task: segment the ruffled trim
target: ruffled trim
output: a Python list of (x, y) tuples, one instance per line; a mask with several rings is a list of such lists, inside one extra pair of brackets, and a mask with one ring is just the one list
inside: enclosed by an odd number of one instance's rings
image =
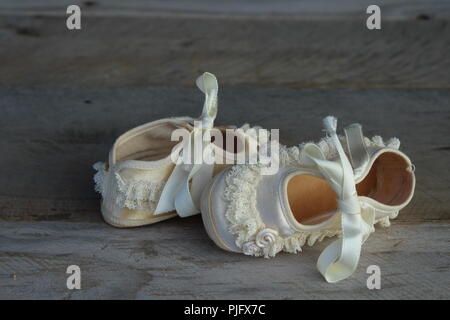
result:
[(116, 179), (118, 182), (118, 193), (115, 199), (116, 204), (122, 207), (131, 209), (136, 210), (148, 210), (152, 212), (155, 210), (161, 194), (165, 184), (165, 182), (151, 182), (143, 180), (134, 180), (128, 181), (124, 183), (120, 180), (120, 176), (116, 175)]
[(104, 184), (106, 173), (105, 163), (101, 162), (98, 162), (93, 165), (93, 167), (97, 172), (94, 176), (94, 183), (95, 183), (94, 187), (95, 191), (99, 193), (103, 196), (105, 195)]
[[(338, 228), (334, 229), (326, 229), (309, 232), (298, 232), (288, 237), (281, 237), (277, 231), (266, 227), (260, 216), (256, 205), (257, 199), (256, 187), (262, 178), (261, 171), (264, 166), (260, 165), (239, 165), (231, 168), (225, 178), (226, 187), (224, 193), (224, 198), (227, 203), (226, 216), (229, 223), (228, 231), (236, 237), (236, 245), (243, 250), (243, 254), (256, 256), (273, 257), (280, 251), (295, 253), (302, 251), (302, 247), (306, 244), (310, 246), (327, 238), (342, 234), (342, 230)], [(279, 155), (281, 167), (290, 165), (301, 166), (300, 153), (304, 144), (298, 146), (288, 147), (280, 145)], [(390, 139), (386, 145), (379, 136), (375, 136), (371, 139), (363, 138), (367, 146), (399, 148), (401, 142), (396, 138)], [(337, 150), (330, 138), (326, 137), (319, 141), (318, 145), (328, 160), (337, 156)], [(389, 226), (389, 217), (384, 217), (378, 222), (384, 226)]]
[[(112, 176), (106, 169), (105, 163), (97, 162), (93, 167), (98, 172), (94, 175), (95, 191), (101, 194), (104, 199), (112, 199), (119, 207), (135, 210), (148, 210), (152, 212), (155, 210), (165, 183), (166, 182), (153, 182), (142, 180), (135, 180), (123, 181), (121, 177), (116, 173)], [(107, 181), (111, 177), (115, 178), (113, 182)]]
[(259, 215), (256, 205), (256, 191), (255, 187), (261, 179), (260, 170), (260, 165), (240, 165), (231, 167), (225, 178), (226, 188), (224, 192), (224, 198), (228, 203), (226, 211), (226, 216), (229, 222), (229, 231), (236, 236), (236, 244), (240, 247), (260, 230), (265, 227)]

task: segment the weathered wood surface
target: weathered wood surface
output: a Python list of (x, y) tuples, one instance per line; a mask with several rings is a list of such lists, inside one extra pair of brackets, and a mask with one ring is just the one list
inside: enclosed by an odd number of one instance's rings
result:
[[(256, 258), (226, 252), (213, 245), (202, 228), (200, 216), (182, 220), (174, 219), (151, 226), (134, 229), (118, 229), (97, 223), (29, 222), (4, 222), (0, 224), (0, 298), (77, 299), (105, 299), (109, 298), (126, 299), (199, 299), (355, 299), (450, 299), (450, 280), (448, 242), (449, 224), (431, 224), (411, 225), (395, 222), (391, 228), (377, 230), (364, 245), (362, 258), (357, 271), (351, 278), (334, 285), (326, 283), (316, 269), (315, 262), (320, 252), (330, 240), (312, 247), (307, 247), (299, 255), (281, 254), (273, 259)], [(68, 290), (66, 286), (66, 268), (74, 263), (81, 268), (81, 290)], [(369, 265), (378, 265), (381, 270), (381, 290), (368, 290), (366, 286), (367, 277), (366, 270)]]
[[(450, 156), (450, 3), (436, 0), (379, 1), (382, 11), (382, 31), (368, 31), (365, 26), (367, 0), (268, 1), (112, 0), (77, 1), (67, 0), (2, 0), (0, 4), (0, 182), (0, 298), (52, 298), (75, 299), (100, 298), (148, 298), (153, 299), (184, 298), (381, 299), (450, 299), (449, 282)], [(306, 249), (299, 255), (283, 254), (272, 260), (256, 259), (222, 251), (207, 238), (200, 217), (176, 219), (141, 228), (121, 230), (110, 227), (101, 221), (99, 210), (99, 197), (93, 190), (91, 163), (104, 159), (114, 138), (131, 127), (163, 117), (200, 114), (203, 98), (197, 90), (179, 87), (192, 87), (196, 76), (205, 70), (217, 74), (221, 85), (218, 123), (239, 124), (245, 121), (268, 128), (281, 128), (281, 142), (290, 145), (321, 138), (321, 117), (332, 113), (340, 118), (340, 127), (355, 121), (361, 122), (367, 135), (397, 136), (416, 167), (417, 184), (415, 197), (390, 228), (377, 230), (366, 243), (359, 268), (353, 277), (336, 285), (326, 284), (315, 268), (315, 262), (325, 243)], [(65, 24), (67, 5), (79, 3), (82, 8), (82, 31), (67, 31)], [(73, 263), (82, 268), (82, 291), (66, 290), (66, 267)], [(365, 268), (372, 264), (380, 265), (382, 273), (382, 291), (367, 290)]]
[[(94, 162), (105, 159), (112, 143), (119, 134), (130, 128), (148, 121), (170, 116), (190, 115), (195, 116), (201, 112), (203, 96), (195, 89), (124, 88), (34, 87), (1, 87), (0, 88), (0, 128), (1, 134), (0, 143), (3, 151), (0, 155), (0, 220), (51, 220), (100, 221), (98, 195), (94, 193), (92, 177), (94, 172), (91, 166)], [(280, 128), (281, 142), (291, 146), (310, 140), (317, 140), (322, 137), (321, 118), (330, 113), (340, 118), (340, 127), (355, 122), (362, 123), (367, 136), (379, 134), (387, 139), (393, 136), (400, 138), (403, 150), (410, 156), (416, 167), (417, 185), (415, 198), (399, 217), (401, 221), (418, 222), (450, 219), (450, 164), (448, 160), (450, 147), (450, 92), (446, 89), (388, 89), (221, 89), (218, 122), (224, 124), (240, 124), (245, 121), (268, 128)]]
[[(89, 14), (113, 16), (128, 15), (138, 16), (159, 14), (163, 13), (180, 15), (186, 14), (215, 16), (219, 15), (238, 16), (245, 16), (280, 17), (278, 16), (318, 18), (340, 18), (357, 17), (361, 15), (369, 5), (376, 4), (371, 0), (342, 0), (338, 2), (331, 0), (300, 1), (296, 0), (280, 0), (276, 1), (266, 0), (231, 0), (227, 1), (213, 0), (122, 0), (23, 0), (19, 2), (15, 0), (2, 0), (0, 4), (0, 11), (7, 14), (47, 14), (60, 15), (68, 5), (77, 4)], [(436, 18), (450, 18), (450, 3), (440, 0), (410, 0), (406, 2), (402, 0), (380, 0), (375, 3), (382, 8), (383, 17), (394, 19), (402, 19), (415, 18), (419, 15), (426, 15)]]
[[(222, 251), (207, 238), (200, 217), (172, 220), (141, 228), (121, 230), (110, 227), (100, 219), (98, 196), (93, 189), (91, 164), (105, 157), (114, 138), (126, 129), (154, 119), (177, 115), (197, 115), (201, 109), (202, 95), (194, 89), (128, 88), (85, 88), (65, 86), (0, 86), (0, 145), (5, 152), (0, 153), (0, 292), (0, 298), (149, 298), (153, 299), (218, 298), (349, 299), (362, 298), (379, 299), (448, 298), (449, 262), (448, 240), (450, 204), (449, 198), (448, 159), (450, 126), (449, 89), (222, 89), (220, 97), (219, 122), (239, 124), (244, 119), (268, 128), (281, 128), (281, 141), (290, 145), (322, 137), (320, 119), (327, 114), (336, 114), (341, 120), (341, 126), (356, 121), (362, 122), (367, 135), (381, 134), (385, 137), (398, 136), (402, 141), (402, 147), (416, 165), (417, 185), (415, 198), (389, 229), (378, 229), (366, 244), (358, 272), (350, 279), (332, 286), (324, 282), (315, 269), (315, 262), (324, 244), (306, 249), (303, 255), (282, 255), (273, 260), (255, 259)], [(82, 267), (82, 291), (68, 291), (65, 286), (65, 270), (70, 263)], [(366, 288), (366, 266), (378, 264), (382, 271), (382, 291), (371, 291)]]
[[(243, 17), (233, 13), (233, 6), (238, 7), (237, 2), (221, 1), (222, 6), (206, 5), (205, 14), (192, 14), (203, 10), (196, 4), (191, 11), (184, 9), (196, 1), (174, 3), (167, 1), (150, 2), (140, 1), (127, 5), (127, 1), (100, 2), (93, 6), (83, 7), (82, 30), (70, 32), (66, 27), (65, 1), (32, 1), (22, 2), (8, 1), (0, 6), (0, 60), (2, 64), (0, 85), (59, 84), (106, 86), (155, 86), (192, 87), (192, 76), (208, 69), (218, 75), (223, 85), (238, 87), (450, 87), (450, 12), (450, 3), (441, 1), (433, 7), (428, 1), (387, 3), (383, 9), (382, 29), (373, 31), (366, 28), (366, 2), (358, 4), (356, 0), (341, 8), (341, 0), (331, 7), (330, 1), (313, 5), (309, 2), (298, 1), (298, 7), (291, 2), (274, 6), (283, 10), (279, 15), (271, 11), (268, 3), (261, 7), (250, 1), (250, 14), (259, 8), (264, 12)], [(320, 13), (327, 14), (325, 19), (316, 16)], [(247, 12), (241, 5), (240, 13)]]

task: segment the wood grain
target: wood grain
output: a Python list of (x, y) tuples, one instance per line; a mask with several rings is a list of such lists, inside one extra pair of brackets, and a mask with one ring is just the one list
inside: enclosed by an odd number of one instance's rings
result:
[[(106, 88), (54, 87), (4, 87), (0, 88), (0, 129), (1, 134), (0, 145), (5, 152), (0, 153), (0, 220), (49, 220), (100, 221), (98, 195), (94, 192), (92, 178), (94, 171), (91, 166), (96, 161), (104, 160), (115, 138), (124, 131), (140, 124), (164, 117), (186, 115), (197, 116), (200, 112), (203, 98), (197, 89), (132, 88)], [(329, 113), (339, 117), (341, 127), (354, 122), (362, 122), (366, 136), (378, 134), (387, 139), (396, 135), (402, 142), (402, 149), (409, 155), (416, 167), (417, 183), (416, 194), (411, 204), (403, 210), (399, 218), (403, 221), (416, 222), (446, 220), (450, 219), (450, 180), (446, 172), (450, 171), (450, 165), (448, 161), (450, 128), (449, 90), (443, 89), (389, 89), (221, 89), (218, 123), (227, 124), (240, 124), (245, 121), (268, 128), (280, 128), (281, 142), (291, 146), (310, 140), (317, 140), (322, 137), (321, 118)]]
[[(448, 241), (449, 224), (437, 224), (407, 225), (395, 222), (391, 228), (377, 230), (364, 245), (362, 258), (357, 271), (351, 278), (333, 285), (326, 283), (315, 268), (315, 262), (321, 250), (330, 240), (305, 249), (301, 254), (281, 254), (273, 259), (255, 258), (223, 251), (214, 245), (208, 238), (202, 227), (199, 216), (185, 219), (174, 219), (150, 226), (136, 229), (116, 229), (100, 223), (28, 222), (8, 222), (0, 224), (1, 245), (0, 260), (0, 298), (17, 299), (31, 298), (46, 299), (172, 299), (380, 299), (450, 299), (449, 287), (450, 283)], [(74, 263), (81, 268), (81, 290), (67, 290), (65, 269)], [(381, 268), (381, 290), (368, 290), (366, 268), (374, 264)]]
[(195, 16), (155, 14), (150, 16), (105, 16), (88, 15), (83, 18), (82, 29), (78, 31), (67, 31), (64, 15), (26, 14), (10, 14), (0, 15), (0, 42), (8, 45), (0, 46), (0, 59), (2, 63), (0, 85), (47, 85), (64, 84), (90, 86), (150, 86), (193, 87), (192, 76), (207, 70), (218, 75), (222, 84), (229, 87), (423, 87), (450, 87), (450, 25), (447, 19), (442, 18), (391, 20), (383, 20), (382, 29), (374, 31), (366, 29), (365, 10), (361, 15), (347, 19), (315, 19), (280, 17), (273, 18), (222, 16), (209, 15)]
[[(0, 4), (0, 239), (0, 299), (108, 299), (390, 299), (450, 299), (448, 238), (450, 222), (450, 139), (450, 3), (438, 0), (402, 0), (378, 1), (382, 11), (382, 30), (370, 31), (365, 27), (366, 9), (372, 0), (319, 0), (313, 1), (219, 0), (92, 0), (2, 0)], [(415, 165), (417, 182), (415, 197), (388, 229), (378, 229), (364, 245), (360, 266), (353, 277), (334, 285), (327, 284), (315, 269), (315, 261), (327, 242), (308, 248), (300, 255), (281, 254), (275, 259), (258, 259), (222, 251), (208, 239), (199, 216), (183, 219), (176, 218), (150, 226), (123, 230), (110, 227), (101, 220), (98, 195), (93, 190), (93, 162), (104, 160), (115, 137), (134, 126), (163, 117), (200, 114), (203, 97), (193, 87), (195, 77), (203, 71), (213, 72), (220, 78), (219, 124), (240, 124), (244, 121), (268, 128), (280, 128), (281, 142), (291, 146), (322, 137), (321, 119), (330, 113), (340, 118), (339, 128), (356, 121), (362, 124), (366, 135), (397, 136)], [(65, 7), (78, 3), (82, 9), (82, 31), (67, 31)], [(66, 267), (72, 264), (80, 265), (82, 272), (82, 291), (71, 291), (66, 288)], [(367, 290), (365, 268), (374, 264), (381, 267), (382, 290)]]
[[(280, 16), (325, 19), (358, 17), (365, 13), (368, 6), (374, 4), (372, 0), (342, 0), (338, 2), (331, 0), (300, 1), (296, 0), (280, 0), (276, 1), (266, 0), (230, 0), (226, 1), (216, 0), (129, 0), (125, 1), (119, 0), (42, 0), (38, 1), (32, 0), (3, 0), (0, 4), (0, 12), (7, 14), (36, 14), (59, 15), (65, 14), (66, 7), (73, 4), (80, 5), (83, 14), (91, 14), (107, 16), (148, 16), (158, 14), (210, 16), (216, 17), (222, 15), (238, 17), (265, 17), (275, 18)], [(450, 18), (450, 3), (439, 0), (410, 0), (406, 2), (402, 0), (379, 0), (376, 4), (381, 7), (383, 18), (402, 20), (415, 18), (419, 15), (426, 15), (437, 18)]]

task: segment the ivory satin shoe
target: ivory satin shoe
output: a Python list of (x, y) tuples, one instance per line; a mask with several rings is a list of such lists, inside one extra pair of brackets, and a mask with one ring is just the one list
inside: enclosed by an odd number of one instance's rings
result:
[[(177, 215), (184, 217), (199, 213), (199, 199), (204, 187), (214, 175), (233, 163), (235, 155), (240, 151), (234, 147), (230, 150), (210, 141), (212, 140), (205, 132), (211, 133), (217, 110), (217, 104), (218, 84), (215, 76), (209, 73), (205, 73), (197, 79), (197, 86), (206, 95), (202, 115), (197, 119), (186, 117), (168, 118), (155, 121), (137, 127), (121, 135), (115, 142), (110, 152), (107, 163), (98, 162), (93, 166), (98, 171), (94, 177), (96, 191), (102, 194), (102, 202), (101, 209), (104, 220), (111, 225), (118, 227), (134, 227), (150, 224), (171, 218)], [(172, 140), (173, 133), (180, 128), (182, 133), (187, 132), (188, 143), (199, 135), (201, 144), (205, 147), (212, 147), (215, 151), (215, 164), (209, 165), (194, 164), (190, 165), (176, 162), (184, 156), (180, 151), (187, 141)], [(246, 139), (244, 132), (236, 131), (235, 138), (242, 141)], [(227, 127), (215, 127), (222, 135)], [(207, 142), (202, 136), (209, 137)], [(196, 128), (195, 123), (200, 124)]]
[(262, 165), (236, 165), (223, 171), (214, 178), (204, 190), (201, 201), (202, 216), (208, 235), (221, 249), (256, 256), (272, 257), (281, 251), (296, 253), (302, 250), (302, 246), (306, 243), (310, 246), (326, 237), (338, 235), (339, 239), (327, 247), (320, 256), (317, 265), (319, 270), (328, 282), (336, 282), (346, 278), (354, 272), (358, 263), (362, 244), (373, 230), (375, 222), (387, 226), (390, 218), (395, 218), (400, 210), (406, 206), (413, 196), (415, 181), (412, 164), (408, 157), (398, 150), (399, 139), (391, 139), (386, 146), (380, 137), (375, 137), (371, 140), (362, 135), (361, 126), (356, 124), (346, 128), (344, 138), (336, 135), (336, 118), (328, 117), (323, 121), (328, 137), (321, 140), (318, 144), (308, 143), (298, 147), (280, 147), (280, 168), (274, 175), (261, 175)]

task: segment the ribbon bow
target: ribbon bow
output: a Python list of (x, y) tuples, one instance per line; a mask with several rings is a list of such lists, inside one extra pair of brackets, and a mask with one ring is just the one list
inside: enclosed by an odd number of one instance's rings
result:
[(306, 144), (303, 149), (302, 154), (303, 160), (306, 165), (315, 166), (330, 184), (337, 196), (338, 209), (341, 213), (342, 237), (325, 248), (319, 257), (317, 264), (318, 269), (328, 282), (337, 282), (348, 277), (356, 270), (359, 260), (362, 244), (373, 230), (374, 216), (374, 212), (369, 209), (362, 209), (359, 202), (356, 191), (354, 174), (351, 164), (344, 151), (336, 132), (337, 122), (336, 118), (329, 116), (323, 120), (325, 129), (330, 137), (332, 142), (336, 147), (339, 157), (339, 161), (331, 161), (327, 160), (319, 147), (312, 143)]
[[(212, 74), (206, 72), (196, 79), (196, 86), (205, 94), (205, 99), (202, 113), (198, 120), (200, 127), (195, 120), (194, 127), (189, 136), (188, 143), (182, 149), (178, 148), (174, 150), (177, 163), (163, 189), (156, 209), (154, 214), (157, 215), (175, 210), (181, 217), (185, 217), (199, 213), (199, 201), (204, 185), (212, 178), (214, 165), (202, 161), (203, 151), (210, 146), (211, 142), (210, 131), (213, 127), (218, 108), (217, 102), (218, 88), (218, 83), (216, 77)], [(195, 162), (194, 163), (186, 164), (187, 159)], [(201, 149), (196, 143), (201, 140)], [(194, 157), (187, 156), (188, 154)]]

